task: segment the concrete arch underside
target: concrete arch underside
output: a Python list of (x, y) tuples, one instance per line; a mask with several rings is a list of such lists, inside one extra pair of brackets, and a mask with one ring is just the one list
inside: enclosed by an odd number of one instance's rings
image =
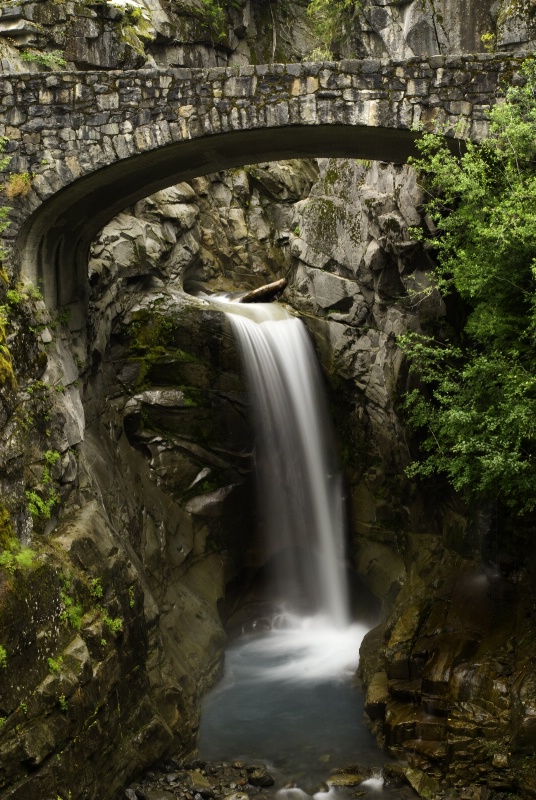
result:
[(415, 150), (416, 132), (388, 128), (342, 125), (306, 125), (245, 131), (208, 136), (176, 143), (127, 158), (95, 171), (70, 184), (40, 205), (22, 226), (16, 241), (16, 257), (24, 274), (42, 289), (48, 308), (71, 307), (73, 327), (79, 327), (83, 322), (87, 290), (87, 263), (89, 248), (98, 231), (115, 215), (138, 200), (166, 187), (190, 178), (249, 164), (286, 159), (316, 157), (347, 157), (404, 163)]

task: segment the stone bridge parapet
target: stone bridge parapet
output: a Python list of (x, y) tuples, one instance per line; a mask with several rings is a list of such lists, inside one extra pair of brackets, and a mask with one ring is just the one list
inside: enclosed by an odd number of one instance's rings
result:
[(229, 167), (281, 158), (321, 156), (347, 156), (402, 162), (411, 154), (417, 129), (437, 129), (454, 138), (478, 140), (487, 134), (486, 113), (507, 85), (518, 80), (524, 54), (479, 54), (435, 57), (399, 62), (368, 60), (218, 68), (46, 73), (3, 76), (0, 80), (0, 133), (9, 139), (10, 172), (30, 175), (26, 192), (12, 198), (12, 223), (7, 233), (13, 268), (21, 268), (34, 281), (42, 284), (50, 306), (83, 304), (88, 250), (92, 238), (113, 215), (136, 200), (174, 182)]

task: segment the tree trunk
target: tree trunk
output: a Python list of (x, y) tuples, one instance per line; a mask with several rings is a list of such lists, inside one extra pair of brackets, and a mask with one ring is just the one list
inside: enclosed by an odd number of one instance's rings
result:
[(244, 303), (271, 302), (286, 288), (288, 281), (284, 278), (279, 280), (252, 290), (240, 298), (238, 302)]

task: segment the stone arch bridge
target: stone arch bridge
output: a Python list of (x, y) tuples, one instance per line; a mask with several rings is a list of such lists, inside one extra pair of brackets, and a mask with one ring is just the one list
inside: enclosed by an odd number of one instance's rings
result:
[(63, 72), (5, 76), (0, 79), (0, 132), (9, 139), (10, 173), (29, 173), (23, 192), (5, 203), (12, 205), (12, 222), (6, 233), (10, 263), (41, 287), (49, 307), (71, 306), (73, 329), (82, 326), (87, 288), (87, 255), (92, 238), (114, 215), (143, 196), (190, 177), (255, 162), (304, 157), (349, 157), (404, 162), (413, 151), (417, 128), (440, 129), (453, 138), (478, 140), (487, 132), (486, 113), (507, 84), (518, 79), (523, 54), (480, 54), (456, 56), (438, 56), (401, 62), (370, 60), (203, 69), (157, 69), (121, 72)]

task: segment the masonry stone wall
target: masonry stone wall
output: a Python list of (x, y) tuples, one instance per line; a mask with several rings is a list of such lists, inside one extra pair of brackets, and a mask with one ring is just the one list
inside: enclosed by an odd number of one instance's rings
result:
[(479, 139), (487, 133), (486, 113), (503, 90), (503, 84), (515, 82), (524, 55), (478, 54), (392, 61), (374, 59), (227, 68), (45, 73), (4, 76), (0, 82), (0, 134), (9, 138), (10, 172), (31, 177), (23, 192), (11, 199), (12, 221), (7, 233), (12, 251), (12, 269), (21, 268), (30, 279), (42, 285), (48, 305), (83, 305), (87, 252), (94, 235), (117, 212), (138, 199), (182, 179), (245, 163), (306, 156), (347, 156), (403, 162), (412, 151), (417, 128), (438, 129), (453, 137)]

